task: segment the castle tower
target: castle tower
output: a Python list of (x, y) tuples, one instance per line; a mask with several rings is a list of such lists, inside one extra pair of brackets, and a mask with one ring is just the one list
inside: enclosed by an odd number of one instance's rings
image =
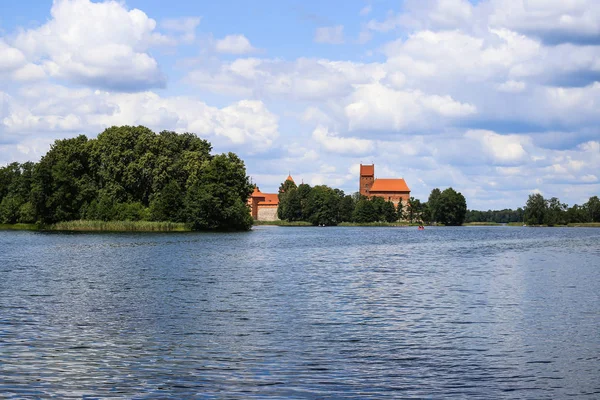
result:
[(368, 165), (364, 165), (360, 164), (360, 176), (359, 189), (359, 193), (364, 196), (368, 196), (375, 179), (374, 176), (374, 164)]

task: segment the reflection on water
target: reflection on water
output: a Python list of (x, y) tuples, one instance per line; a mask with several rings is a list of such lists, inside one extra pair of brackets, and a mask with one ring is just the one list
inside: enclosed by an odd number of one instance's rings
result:
[(413, 228), (300, 228), (256, 227), (253, 232), (233, 234), (53, 234), (0, 231), (0, 394), (9, 397), (109, 397), (344, 398), (501, 398), (600, 398), (600, 229), (467, 228), (430, 228), (421, 232)]

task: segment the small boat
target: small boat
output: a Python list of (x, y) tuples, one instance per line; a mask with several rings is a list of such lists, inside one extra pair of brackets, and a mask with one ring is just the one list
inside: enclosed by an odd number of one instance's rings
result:
[(424, 226), (420, 226), (419, 225), (418, 230), (425, 230)]

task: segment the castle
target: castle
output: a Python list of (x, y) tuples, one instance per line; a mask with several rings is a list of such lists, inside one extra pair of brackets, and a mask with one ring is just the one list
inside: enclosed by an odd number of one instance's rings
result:
[[(376, 179), (374, 171), (375, 169), (374, 164), (366, 165), (360, 164), (359, 193), (364, 196), (369, 197), (381, 197), (392, 202), (396, 205), (400, 202), (406, 205), (410, 197), (410, 191), (404, 179)], [(252, 217), (256, 220), (261, 221), (274, 221), (279, 220), (277, 213), (279, 198), (277, 193), (262, 193), (257, 185), (254, 189), (248, 200), (248, 205), (250, 208)], [(289, 174), (285, 181), (295, 182)]]
[[(253, 193), (249, 196), (248, 203), (250, 207), (252, 217), (256, 220), (261, 221), (274, 221), (279, 220), (277, 212), (279, 201), (278, 194), (266, 193), (261, 192), (258, 186), (255, 186)], [(285, 181), (295, 182), (289, 174)]]
[(404, 205), (406, 205), (410, 197), (410, 191), (404, 179), (387, 179), (375, 178), (375, 169), (374, 164), (368, 165), (364, 165), (360, 164), (359, 193), (364, 196), (371, 198), (372, 197), (380, 197), (393, 202), (396, 206), (401, 200)]

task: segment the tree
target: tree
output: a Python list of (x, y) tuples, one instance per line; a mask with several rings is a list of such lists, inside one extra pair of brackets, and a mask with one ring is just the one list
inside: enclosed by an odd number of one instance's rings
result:
[(294, 181), (287, 179), (280, 184), (278, 195), (279, 203), (277, 213), (278, 211), (278, 218), (282, 220), (293, 221), (299, 220), (302, 214), (300, 202), (297, 191), (297, 186)]
[(396, 212), (397, 212), (398, 219), (403, 219), (404, 217), (404, 205), (401, 199), (398, 203)]
[(588, 202), (584, 205), (587, 210), (589, 215), (589, 222), (600, 222), (600, 200), (597, 195), (589, 198)]
[(550, 226), (559, 225), (563, 225), (567, 223), (566, 218), (567, 204), (561, 203), (559, 199), (553, 196), (551, 199), (547, 201), (547, 206), (543, 221), (546, 225)]
[(394, 205), (391, 201), (386, 201), (383, 208), (383, 218), (385, 221), (390, 223), (395, 222), (398, 220), (398, 216), (396, 211), (396, 207)]
[(210, 161), (206, 161), (202, 167), (202, 174), (198, 178), (187, 190), (184, 202), (187, 221), (191, 224), (192, 228), (198, 230), (214, 229), (223, 230), (248, 230), (252, 225), (253, 221), (246, 203), (248, 198), (252, 191), (252, 187), (245, 173), (244, 163), (233, 153), (214, 156)]
[(439, 197), (438, 201), (437, 212), (438, 213), (437, 217), (439, 222), (445, 225), (456, 226), (462, 225), (466, 217), (467, 207), (466, 200), (460, 192), (457, 192), (451, 187), (444, 190)]
[(210, 143), (190, 133), (179, 134), (165, 130), (157, 135), (146, 127), (121, 126), (108, 128), (95, 139), (88, 140), (85, 136), (56, 141), (38, 163), (13, 164), (0, 169), (0, 218), (10, 222), (39, 222), (46, 224), (82, 218), (100, 220), (145, 220), (149, 219), (178, 222), (188, 221), (197, 229), (249, 229), (248, 221), (252, 222), (246, 202), (251, 191), (243, 162), (234, 153), (212, 156)]
[(4, 197), (0, 203), (0, 223), (9, 224), (15, 224), (19, 219), (19, 212), (21, 205), (21, 201), (17, 196), (13, 195), (9, 195)]
[(428, 219), (432, 222), (437, 222), (439, 218), (439, 212), (440, 204), (439, 204), (442, 191), (438, 188), (434, 188), (431, 192), (428, 199), (427, 204), (428, 214), (429, 212)]
[(160, 192), (153, 195), (150, 204), (150, 218), (155, 221), (162, 221), (181, 222), (185, 219), (183, 215), (183, 198), (185, 193), (182, 190), (177, 180), (173, 179), (163, 187), (163, 188)]
[(568, 223), (582, 223), (589, 222), (589, 215), (585, 207), (580, 206), (576, 204), (566, 210), (566, 218)]
[(306, 211), (308, 215), (308, 221), (315, 225), (337, 225), (338, 223), (339, 206), (340, 198), (330, 187), (323, 185), (313, 187), (307, 200)]
[(43, 223), (51, 223), (79, 219), (81, 216), (80, 212), (83, 206), (97, 196), (97, 191), (94, 180), (89, 176), (90, 170), (89, 160), (90, 156), (87, 139), (83, 134), (75, 138), (55, 141), (50, 150), (35, 167), (32, 189), (33, 202), (36, 209), (36, 214)]
[(346, 195), (340, 200), (339, 211), (339, 222), (351, 222), (353, 219), (353, 214), (355, 207), (355, 203), (354, 198), (350, 195)]
[(361, 197), (356, 204), (355, 209), (353, 214), (353, 218), (354, 222), (361, 223), (369, 223), (374, 222), (378, 220), (378, 216), (374, 207), (373, 203), (365, 197)]
[(412, 224), (415, 219), (419, 218), (422, 207), (420, 200), (413, 197), (410, 197), (408, 203), (407, 212), (410, 224), (411, 222)]
[(545, 215), (547, 211), (547, 202), (541, 194), (537, 193), (535, 194), (530, 194), (527, 202), (525, 207), (524, 216), (525, 223), (528, 225), (541, 225), (544, 223)]

